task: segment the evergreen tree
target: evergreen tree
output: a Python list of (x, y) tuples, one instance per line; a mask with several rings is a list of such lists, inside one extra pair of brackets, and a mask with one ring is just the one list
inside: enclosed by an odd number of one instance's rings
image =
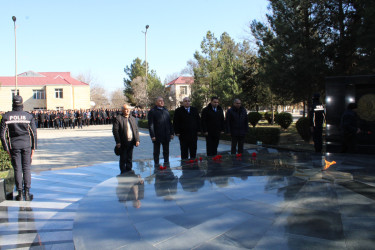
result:
[[(124, 84), (125, 88), (124, 93), (127, 98), (132, 105), (139, 105), (134, 97), (134, 91), (131, 82), (138, 77), (145, 79), (146, 77), (145, 70), (146, 66), (144, 61), (143, 63), (140, 58), (136, 58), (130, 66), (126, 66), (124, 70), (128, 78), (124, 78)], [(161, 96), (165, 98), (167, 94), (164, 89), (164, 87), (159, 78), (154, 70), (151, 70), (147, 76), (147, 99), (148, 101), (147, 106), (152, 105), (154, 100), (157, 96)]]
[(326, 61), (322, 58), (323, 48), (322, 42), (323, 38), (319, 32), (322, 22), (321, 14), (324, 10), (320, 0), (270, 0), (270, 7), (271, 13), (267, 15), (268, 25), (255, 21), (252, 22), (251, 29), (259, 49), (260, 75), (264, 81), (268, 83), (272, 91), (279, 99), (285, 103), (306, 101), (311, 98), (312, 93), (317, 92), (321, 92), (324, 88), (324, 77), (327, 71)]
[(192, 95), (193, 105), (194, 105), (200, 108), (204, 104), (209, 102), (211, 96), (215, 95), (220, 98), (222, 106), (226, 107), (232, 104), (234, 98), (239, 98), (242, 94), (242, 89), (239, 78), (241, 70), (249, 52), (249, 45), (245, 42), (242, 44), (237, 44), (227, 33), (223, 33), (219, 40), (209, 31), (208, 31), (201, 44), (201, 53), (197, 52), (193, 55), (197, 63), (194, 69), (194, 83), (192, 87)]

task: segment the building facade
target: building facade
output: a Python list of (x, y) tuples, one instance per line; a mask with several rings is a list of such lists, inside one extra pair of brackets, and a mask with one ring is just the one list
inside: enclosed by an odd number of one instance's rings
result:
[(184, 97), (191, 97), (192, 85), (194, 82), (194, 77), (187, 77), (181, 76), (166, 84), (166, 88), (169, 92), (171, 97), (172, 97), (175, 108), (179, 107)]
[[(37, 72), (29, 71), (18, 75), (17, 78), (17, 94), (23, 97), (25, 111), (40, 110), (57, 110), (80, 109), (90, 109), (90, 86), (87, 84), (71, 77), (70, 72)], [(15, 93), (15, 77), (0, 77), (0, 111), (8, 111), (12, 110), (12, 98)]]

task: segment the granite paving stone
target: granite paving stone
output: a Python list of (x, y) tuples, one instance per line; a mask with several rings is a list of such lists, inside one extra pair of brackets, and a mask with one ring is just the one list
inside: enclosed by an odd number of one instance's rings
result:
[[(118, 157), (113, 154), (114, 142), (110, 124), (75, 130), (38, 129), (39, 147), (33, 160), (32, 173), (32, 190), (35, 199), (31, 202), (8, 200), (0, 203), (0, 249), (211, 249), (372, 249), (375, 242), (375, 169), (370, 166), (375, 159), (369, 155), (315, 154), (278, 149), (267, 146), (246, 145), (246, 149), (242, 157), (230, 156), (228, 143), (220, 142), (219, 150), (223, 159), (217, 160), (205, 156), (205, 140), (198, 140), (198, 153), (202, 160), (194, 163), (181, 162), (178, 138), (171, 141), (169, 166), (164, 170), (155, 167), (152, 160), (152, 145), (147, 130), (141, 130), (141, 146), (134, 149), (133, 171), (119, 176)], [(336, 164), (324, 172), (322, 168), (325, 159), (329, 161), (335, 160)], [(340, 176), (352, 177), (344, 180)]]

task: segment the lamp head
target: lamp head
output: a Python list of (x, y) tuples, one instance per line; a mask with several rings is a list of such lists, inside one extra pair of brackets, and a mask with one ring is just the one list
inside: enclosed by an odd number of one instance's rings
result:
[(149, 27), (149, 25), (146, 25), (145, 29), (146, 27), (146, 31)]
[(15, 23), (16, 21), (16, 17), (14, 16), (12, 16), (12, 19)]

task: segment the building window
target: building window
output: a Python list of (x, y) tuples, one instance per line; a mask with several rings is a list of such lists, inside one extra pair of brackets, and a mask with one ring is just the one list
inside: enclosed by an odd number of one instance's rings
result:
[(56, 107), (56, 110), (59, 111), (63, 111), (65, 109), (62, 107)]
[(57, 98), (62, 99), (63, 97), (63, 89), (55, 89), (55, 98)]
[(180, 94), (183, 95), (187, 95), (187, 86), (181, 86), (180, 89)]
[(45, 91), (43, 90), (33, 90), (33, 99), (45, 99)]
[[(11, 90), (12, 99), (15, 94), (15, 89)], [(17, 95), (19, 95), (19, 89), (17, 89)]]
[(46, 107), (35, 107), (32, 109), (37, 111), (40, 110), (46, 110)]

